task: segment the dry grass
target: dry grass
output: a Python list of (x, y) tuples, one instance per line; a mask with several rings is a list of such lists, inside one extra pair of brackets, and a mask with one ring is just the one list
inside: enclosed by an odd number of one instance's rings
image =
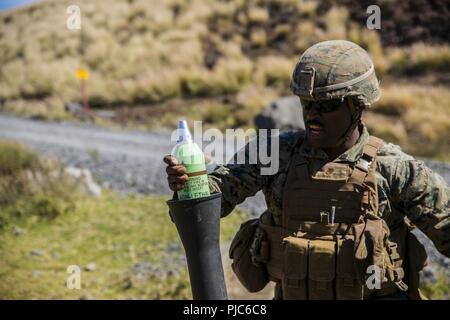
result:
[(308, 17), (313, 18), (316, 14), (317, 8), (319, 4), (319, 2), (315, 0), (305, 0), (303, 1), (297, 1), (296, 3), (297, 7), (301, 13), (306, 15)]
[(303, 52), (309, 47), (314, 44), (315, 40), (314, 39), (320, 34), (315, 25), (314, 22), (306, 20), (299, 23), (297, 27), (297, 33), (300, 35), (298, 39), (295, 44), (295, 45), (299, 52)]
[[(243, 2), (237, 1), (222, 2), (199, 0), (188, 2), (169, 0), (161, 2), (139, 0), (128, 2), (121, 0), (92, 2), (85, 0), (78, 1), (82, 12), (82, 31), (73, 31), (59, 27), (65, 24), (66, 15), (52, 14), (57, 11), (62, 12), (71, 2), (65, 1), (48, 1), (15, 12), (0, 14), (0, 61), (3, 67), (0, 73), (0, 100), (28, 99), (39, 99), (56, 96), (64, 100), (79, 100), (78, 84), (73, 72), (80, 66), (86, 66), (91, 72), (92, 76), (88, 84), (89, 97), (94, 105), (104, 107), (140, 103), (153, 103), (180, 96), (211, 96), (240, 91), (239, 86), (253, 79), (265, 81), (264, 85), (285, 87), (292, 71), (293, 58), (278, 50), (276, 60), (270, 50), (256, 61), (242, 53), (241, 47), (248, 43), (262, 49), (273, 45), (273, 39), (291, 39), (291, 34), (295, 35), (296, 56), (315, 42), (328, 39), (349, 38), (367, 48), (373, 56), (379, 73), (417, 71), (428, 69), (441, 70), (449, 65), (449, 46), (430, 47), (419, 43), (410, 48), (383, 50), (376, 32), (368, 31), (361, 27), (348, 22), (348, 13), (344, 7), (333, 7), (322, 17), (315, 19), (318, 1), (285, 1), (281, 4), (270, 1)], [(273, 5), (283, 5), (305, 19), (293, 20), (296, 25), (276, 23), (275, 28), (267, 26), (275, 23), (269, 9)], [(220, 54), (214, 70), (205, 70), (205, 41), (213, 42)], [(229, 35), (221, 29), (219, 33), (209, 30), (207, 23), (214, 20), (223, 21), (223, 28), (231, 27)], [(231, 19), (243, 20), (244, 29), (236, 29)], [(317, 26), (325, 23), (325, 29)], [(27, 24), (31, 17), (33, 24)]]
[(45, 119), (58, 121), (70, 119), (70, 115), (66, 113), (64, 106), (64, 102), (60, 98), (56, 97), (50, 97), (43, 99), (25, 100), (21, 99), (13, 100), (8, 100), (4, 103), (2, 108), (0, 110), (6, 112), (29, 117), (36, 119)]
[(269, 13), (267, 9), (265, 8), (254, 6), (256, 7), (250, 7), (248, 11), (248, 20), (251, 22), (259, 23), (263, 23), (269, 21)]
[(260, 112), (263, 108), (265, 106), (277, 98), (278, 94), (276, 90), (271, 87), (262, 87), (251, 85), (243, 88), (236, 97), (235, 103), (237, 107), (234, 113), (234, 117), (238, 126), (249, 127), (253, 127), (253, 120), (254, 116)]
[(446, 72), (450, 71), (450, 46), (446, 45), (427, 45), (423, 43), (418, 43), (409, 47), (403, 48), (389, 48), (387, 51), (388, 59), (390, 63), (391, 72), (395, 74), (418, 74), (426, 72)]
[(327, 37), (330, 39), (345, 39), (346, 37), (347, 29), (345, 24), (348, 18), (348, 13), (346, 9), (342, 7), (332, 7), (326, 14), (323, 19), (326, 24), (327, 30)]
[(450, 135), (450, 105), (448, 102), (450, 98), (450, 91), (444, 87), (436, 87), (413, 85), (390, 85), (382, 88), (382, 99), (373, 107), (373, 114), (368, 114), (366, 121), (373, 132), (388, 140), (396, 142), (403, 146), (406, 151), (416, 155), (425, 156), (434, 156), (438, 158), (449, 160), (450, 156), (450, 143), (448, 138)]
[(281, 56), (266, 56), (258, 59), (256, 63), (256, 69), (254, 77), (256, 83), (265, 86), (277, 88), (280, 90), (286, 90), (289, 86), (290, 81), (292, 74), (294, 68), (296, 63), (296, 59), (289, 59), (285, 57)]

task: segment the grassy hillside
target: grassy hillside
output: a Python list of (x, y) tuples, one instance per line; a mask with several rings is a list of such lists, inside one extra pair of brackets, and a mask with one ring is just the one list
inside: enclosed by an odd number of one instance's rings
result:
[(79, 86), (74, 74), (78, 67), (88, 68), (91, 76), (87, 84), (89, 104), (96, 109), (117, 109), (115, 123), (149, 128), (172, 127), (180, 117), (204, 121), (219, 128), (252, 126), (253, 116), (268, 102), (281, 95), (289, 94), (289, 80), (296, 61), (302, 52), (313, 43), (329, 39), (349, 39), (366, 48), (373, 57), (383, 90), (383, 98), (368, 117), (369, 127), (382, 137), (400, 143), (409, 152), (418, 155), (449, 159), (450, 111), (449, 102), (450, 48), (447, 37), (448, 21), (442, 17), (448, 16), (448, 9), (438, 1), (374, 1), (382, 10), (382, 29), (378, 31), (365, 28), (365, 1), (355, 6), (352, 1), (242, 0), (219, 1), (207, 0), (167, 0), (163, 1), (119, 0), (78, 1), (81, 11), (81, 30), (67, 30), (66, 25), (66, 9), (72, 2), (49, 0), (17, 10), (0, 14), (0, 107), (3, 111), (40, 118), (65, 119), (71, 117), (64, 111), (63, 104), (68, 101), (80, 101)]

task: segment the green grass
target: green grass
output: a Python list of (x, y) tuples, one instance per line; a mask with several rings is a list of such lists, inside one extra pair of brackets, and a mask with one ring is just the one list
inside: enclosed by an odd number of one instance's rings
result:
[[(0, 233), (0, 299), (78, 299), (84, 297), (90, 297), (98, 299), (179, 299), (191, 297), (189, 282), (185, 268), (176, 276), (161, 279), (155, 278), (140, 280), (130, 272), (132, 266), (139, 262), (148, 262), (161, 269), (168, 270), (174, 266), (170, 264), (171, 257), (167, 252), (168, 245), (180, 242), (175, 227), (170, 220), (166, 203), (167, 197), (137, 196), (120, 196), (112, 192), (105, 192), (101, 199), (85, 198), (77, 202), (75, 209), (52, 220), (18, 219)], [(97, 265), (94, 271), (81, 271), (81, 290), (67, 289), (65, 283), (68, 276), (66, 270), (69, 265), (77, 265), (82, 268), (92, 261)], [(230, 240), (243, 218), (243, 214), (234, 214), (222, 220), (221, 237), (222, 241)], [(24, 229), (24, 234), (19, 236), (13, 235), (16, 228)], [(42, 250), (42, 256), (32, 256), (32, 250)]]
[[(80, 185), (64, 174), (58, 162), (40, 158), (24, 146), (8, 141), (1, 141), (0, 147), (0, 299), (76, 299), (85, 298), (108, 299), (174, 299), (191, 298), (190, 287), (185, 262), (178, 261), (184, 254), (175, 226), (170, 220), (166, 203), (168, 197), (131, 195), (123, 196), (105, 189), (100, 198), (89, 197)], [(221, 221), (221, 238), (223, 242), (230, 241), (246, 214), (237, 209), (234, 214)], [(81, 289), (67, 289), (67, 269), (71, 264), (81, 267)], [(141, 276), (132, 270), (137, 263), (155, 270)], [(83, 270), (89, 263), (95, 263), (95, 270)]]
[(449, 280), (444, 273), (442, 269), (438, 274), (435, 282), (426, 284), (421, 286), (421, 293), (424, 294), (427, 299), (434, 300), (450, 300), (450, 289)]

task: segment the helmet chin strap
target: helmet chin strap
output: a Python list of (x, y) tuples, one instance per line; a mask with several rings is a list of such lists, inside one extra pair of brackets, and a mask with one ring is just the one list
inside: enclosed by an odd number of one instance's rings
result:
[(337, 147), (342, 145), (347, 142), (350, 138), (355, 128), (359, 126), (361, 123), (362, 109), (354, 104), (351, 97), (346, 99), (348, 107), (351, 113), (352, 119), (351, 125), (348, 128), (344, 133), (337, 141), (333, 146), (333, 147)]

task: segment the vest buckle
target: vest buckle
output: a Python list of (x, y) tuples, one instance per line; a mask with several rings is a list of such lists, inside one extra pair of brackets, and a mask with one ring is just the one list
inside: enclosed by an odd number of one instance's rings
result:
[(357, 161), (356, 166), (357, 168), (365, 172), (368, 172), (370, 167), (372, 163), (372, 161), (369, 161), (363, 158), (361, 158)]

